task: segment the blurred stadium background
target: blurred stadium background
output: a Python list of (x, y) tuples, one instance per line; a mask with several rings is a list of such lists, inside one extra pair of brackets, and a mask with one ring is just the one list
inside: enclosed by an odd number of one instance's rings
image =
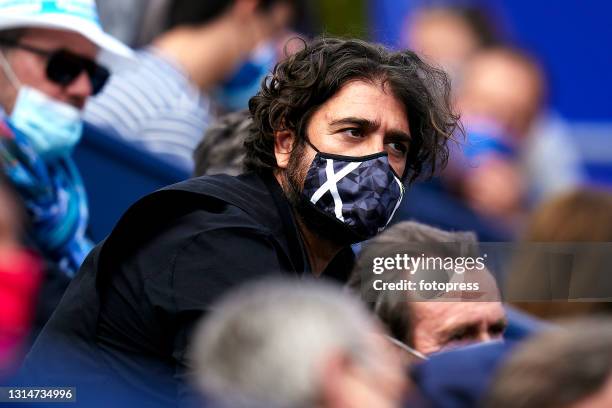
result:
[[(608, 190), (612, 187), (612, 107), (608, 100), (612, 92), (612, 54), (609, 50), (612, 37), (612, 27), (608, 20), (612, 10), (612, 3), (605, 1), (576, 2), (569, 0), (542, 2), (523, 0), (459, 0), (433, 1), (411, 0), (296, 0), (292, 31), (311, 37), (322, 34), (358, 38), (379, 42), (395, 49), (407, 48), (406, 32), (411, 18), (419, 9), (434, 6), (468, 7), (481, 10), (502, 41), (535, 57), (547, 76), (546, 108), (559, 120), (564, 139), (573, 142), (564, 149), (577, 156), (582, 177), (580, 185)], [(91, 209), (91, 230), (95, 238), (100, 239), (108, 233), (122, 212), (139, 197), (159, 187), (186, 178), (188, 174), (150, 162), (139, 151), (120, 143), (116, 146), (108, 137), (86, 136), (77, 153), (76, 159), (85, 178)], [(145, 45), (163, 29), (165, 0), (98, 0), (102, 22), (109, 32), (135, 48)], [(444, 228), (476, 230), (482, 240), (500, 241), (513, 236), (485, 226), (460, 204), (446, 209), (447, 198), (434, 195), (428, 205), (429, 191), (421, 192), (416, 186), (411, 195), (421, 197), (410, 202), (400, 218), (412, 218)], [(544, 184), (564, 166), (563, 160), (550, 166)], [(539, 172), (547, 172), (548, 163), (539, 152)], [(554, 158), (563, 147), (558, 144), (547, 153)], [(436, 208), (428, 214), (420, 214), (423, 208)], [(121, 187), (108, 181), (122, 179)], [(499, 224), (498, 219), (493, 217), (493, 224)], [(418, 208), (410, 207), (418, 202)]]
[[(563, 0), (554, 2), (522, 0), (460, 0), (434, 1), (412, 0), (311, 0), (299, 2), (295, 29), (309, 35), (324, 33), (332, 35), (349, 36), (373, 40), (395, 48), (402, 47), (402, 35), (406, 19), (419, 7), (441, 4), (481, 6), (494, 20), (507, 39), (537, 56), (548, 72), (550, 87), (549, 103), (568, 123), (584, 162), (585, 168), (592, 181), (612, 185), (612, 105), (609, 101), (612, 90), (612, 54), (610, 47), (612, 32), (609, 17), (612, 12), (612, 3), (602, 0), (582, 2)], [(155, 31), (155, 10), (163, 9), (164, 0), (98, 0), (102, 21), (110, 32), (129, 44), (136, 46)]]

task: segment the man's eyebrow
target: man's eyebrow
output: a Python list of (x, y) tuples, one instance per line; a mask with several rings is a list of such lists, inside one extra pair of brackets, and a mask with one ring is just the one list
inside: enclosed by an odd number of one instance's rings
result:
[(380, 127), (380, 122), (358, 117), (346, 117), (335, 120), (330, 123), (330, 126), (354, 125), (357, 125), (363, 128), (367, 128), (374, 129)]
[[(365, 129), (375, 129), (380, 126), (380, 122), (358, 117), (347, 117), (342, 119), (333, 120), (330, 124), (331, 127), (342, 126), (358, 126)], [(400, 130), (392, 129), (387, 132), (385, 136), (392, 139), (396, 140), (405, 141), (411, 141), (411, 135), (408, 133)]]
[(409, 142), (413, 139), (412, 138), (410, 134), (406, 132), (398, 130), (392, 130), (394, 129), (390, 130), (386, 133), (386, 137), (395, 141), (404, 141)]
[(471, 321), (466, 321), (456, 325), (443, 328), (439, 333), (440, 336), (445, 339), (457, 332), (460, 331), (473, 329), (478, 327), (480, 321), (476, 320)]

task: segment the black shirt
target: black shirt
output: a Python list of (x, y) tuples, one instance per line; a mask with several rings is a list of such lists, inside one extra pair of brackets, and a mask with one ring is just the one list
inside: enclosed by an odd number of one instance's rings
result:
[[(221, 175), (193, 179), (167, 188), (145, 197), (129, 209), (106, 240), (92, 251), (27, 358), (23, 373), (31, 385), (80, 385), (82, 401), (101, 403), (106, 396), (117, 407), (122, 396), (128, 401), (128, 394), (147, 401), (147, 406), (172, 406), (181, 393), (188, 368), (187, 350), (194, 326), (220, 295), (239, 284), (266, 276), (310, 276), (310, 267), (290, 206), (274, 176), (248, 174), (237, 177)], [(347, 248), (338, 255), (321, 276), (346, 281), (353, 262), (353, 253)]]

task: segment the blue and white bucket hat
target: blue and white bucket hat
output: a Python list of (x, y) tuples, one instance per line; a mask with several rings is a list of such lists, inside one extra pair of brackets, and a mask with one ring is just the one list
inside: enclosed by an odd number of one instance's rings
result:
[(133, 57), (133, 51), (126, 45), (103, 31), (99, 18), (95, 0), (0, 0), (0, 30), (12, 29), (26, 27), (55, 29), (75, 32), (80, 34), (99, 47), (101, 52), (100, 59), (108, 61), (125, 59)]

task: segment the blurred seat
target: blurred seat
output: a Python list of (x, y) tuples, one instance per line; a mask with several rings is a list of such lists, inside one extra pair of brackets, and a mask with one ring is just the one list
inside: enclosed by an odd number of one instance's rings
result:
[(163, 158), (155, 156), (136, 145), (123, 140), (117, 135), (108, 132), (86, 123), (84, 129), (82, 140), (77, 147), (73, 156), (81, 173), (88, 197), (90, 213), (89, 233), (94, 242), (99, 242), (108, 235), (122, 214), (139, 198), (162, 187), (187, 179), (191, 176), (187, 171)]

